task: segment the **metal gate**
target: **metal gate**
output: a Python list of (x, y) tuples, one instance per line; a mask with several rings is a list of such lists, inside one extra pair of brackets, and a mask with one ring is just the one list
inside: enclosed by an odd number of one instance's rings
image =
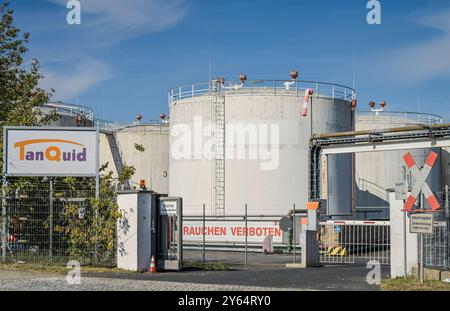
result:
[(319, 233), (320, 261), (323, 263), (339, 263), (364, 264), (370, 261), (376, 261), (382, 264), (390, 264), (390, 221), (328, 221), (319, 223)]

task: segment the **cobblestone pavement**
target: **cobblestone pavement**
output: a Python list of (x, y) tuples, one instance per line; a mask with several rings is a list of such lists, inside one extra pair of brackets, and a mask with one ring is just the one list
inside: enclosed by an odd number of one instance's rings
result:
[(293, 290), (291, 289), (233, 285), (203, 284), (145, 280), (132, 280), (120, 279), (102, 278), (82, 277), (81, 284), (68, 284), (65, 277), (53, 277), (51, 278), (17, 279), (7, 280), (0, 280), (0, 291), (256, 291)]

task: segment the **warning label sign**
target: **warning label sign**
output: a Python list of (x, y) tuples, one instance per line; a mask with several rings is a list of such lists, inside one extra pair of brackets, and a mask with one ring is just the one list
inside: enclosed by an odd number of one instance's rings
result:
[(432, 214), (412, 214), (410, 217), (410, 233), (425, 234), (433, 234), (433, 225), (434, 223)]

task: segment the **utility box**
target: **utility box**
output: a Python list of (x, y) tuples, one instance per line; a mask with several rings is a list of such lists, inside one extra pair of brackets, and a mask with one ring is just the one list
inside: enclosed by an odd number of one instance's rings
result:
[(117, 192), (117, 202), (123, 217), (117, 221), (117, 266), (121, 269), (140, 272), (148, 270), (151, 262), (151, 256), (156, 254), (156, 223), (157, 195), (153, 192), (145, 190), (138, 191)]
[(158, 197), (157, 222), (158, 245), (157, 250), (158, 254), (157, 259), (157, 266), (159, 270), (174, 270), (178, 271), (182, 269), (183, 258), (182, 254), (183, 246), (183, 241), (182, 230), (183, 226), (182, 221), (182, 198), (178, 197)]

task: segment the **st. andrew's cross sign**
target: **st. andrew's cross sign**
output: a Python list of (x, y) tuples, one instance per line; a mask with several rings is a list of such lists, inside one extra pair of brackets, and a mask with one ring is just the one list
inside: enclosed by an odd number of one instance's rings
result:
[(421, 191), (423, 193), (429, 205), (433, 211), (437, 211), (440, 207), (440, 205), (432, 191), (426, 181), (431, 172), (432, 169), (435, 164), (438, 157), (438, 154), (432, 151), (431, 151), (426, 160), (423, 168), (421, 169), (418, 168), (416, 163), (412, 156), (409, 152), (404, 155), (403, 159), (406, 164), (411, 172), (412, 177), (416, 180), (413, 188), (404, 206), (404, 211), (408, 212), (412, 212), (415, 204), (420, 195)]

